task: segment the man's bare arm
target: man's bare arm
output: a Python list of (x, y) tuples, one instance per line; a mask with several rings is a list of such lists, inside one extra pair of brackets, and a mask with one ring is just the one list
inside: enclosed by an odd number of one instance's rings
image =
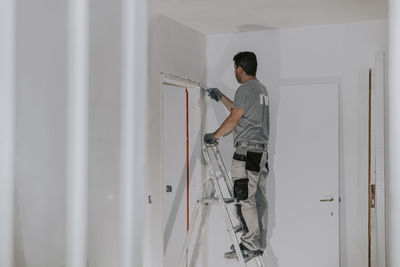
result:
[(222, 93), (221, 100), (221, 101), (229, 112), (231, 112), (232, 104), (233, 106), (233, 101), (232, 101), (223, 94)]
[(230, 109), (231, 113), (230, 114), (217, 131), (214, 132), (214, 137), (217, 138), (217, 139), (230, 133), (238, 123), (240, 119), (243, 115), (244, 114), (244, 110), (239, 108), (234, 108)]

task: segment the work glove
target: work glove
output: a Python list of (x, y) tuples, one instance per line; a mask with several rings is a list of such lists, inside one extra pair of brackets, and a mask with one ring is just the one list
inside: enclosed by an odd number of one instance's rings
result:
[(217, 142), (217, 139), (215, 138), (213, 133), (208, 133), (204, 135), (204, 142), (208, 144), (213, 144)]
[(222, 96), (222, 95), (221, 91), (217, 88), (209, 88), (208, 91), (208, 96), (216, 101), (220, 101)]

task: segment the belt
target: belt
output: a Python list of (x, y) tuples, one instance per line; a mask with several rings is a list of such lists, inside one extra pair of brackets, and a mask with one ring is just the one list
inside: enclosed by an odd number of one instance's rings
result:
[(265, 149), (268, 147), (268, 144), (258, 143), (260, 142), (254, 141), (239, 141), (235, 143), (235, 147), (253, 147)]

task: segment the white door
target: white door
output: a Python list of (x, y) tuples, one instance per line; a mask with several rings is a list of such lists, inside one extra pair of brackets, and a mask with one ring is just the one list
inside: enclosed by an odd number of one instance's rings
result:
[[(163, 85), (163, 189), (163, 220), (164, 238), (163, 242), (164, 248), (164, 267), (177, 267), (184, 243), (187, 231), (187, 225), (200, 188), (201, 178), (201, 133), (200, 129), (202, 123), (200, 101), (200, 88), (185, 88), (167, 85)], [(189, 192), (188, 189), (188, 184), (187, 180), (189, 180)]]
[(268, 244), (267, 252), (265, 257), (267, 266), (280, 267), (339, 267), (339, 186), (338, 151), (338, 83), (315, 83), (303, 85), (282, 85), (270, 88), (271, 129), (270, 146), (270, 173), (268, 177), (267, 187), (269, 207)]

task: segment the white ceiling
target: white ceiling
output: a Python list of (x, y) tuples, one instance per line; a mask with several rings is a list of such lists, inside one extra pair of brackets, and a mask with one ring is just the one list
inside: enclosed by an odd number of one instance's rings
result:
[(150, 0), (150, 15), (163, 14), (181, 23), (197, 30), (205, 34), (210, 34), (234, 32), (249, 31), (296, 27), (327, 24), (333, 24), (387, 18), (387, 5), (388, 0)]

